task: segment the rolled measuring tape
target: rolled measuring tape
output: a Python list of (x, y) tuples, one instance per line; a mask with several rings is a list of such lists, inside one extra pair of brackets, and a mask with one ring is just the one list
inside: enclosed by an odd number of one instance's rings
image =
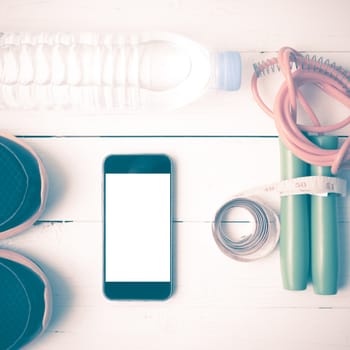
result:
[[(307, 176), (274, 183), (246, 191), (234, 197), (223, 205), (216, 213), (212, 227), (213, 236), (218, 246), (224, 254), (238, 261), (252, 261), (264, 257), (273, 251), (278, 244), (280, 233), (280, 224), (278, 214), (269, 206), (259, 198), (261, 195), (270, 193), (282, 196), (304, 194), (309, 194), (325, 196), (329, 193), (337, 193), (343, 196), (346, 196), (346, 181), (342, 178), (322, 176)], [(252, 231), (244, 234), (233, 234), (225, 227), (236, 221), (231, 218), (233, 210), (238, 208), (243, 209), (250, 215), (252, 223), (254, 227)]]
[[(262, 257), (270, 253), (275, 247), (279, 239), (279, 220), (277, 214), (268, 207), (264, 205), (259, 201), (252, 197), (236, 197), (224, 204), (216, 214), (213, 226), (213, 233), (215, 241), (223, 252), (230, 257), (240, 261), (251, 261)], [(251, 215), (255, 227), (251, 233), (241, 235), (238, 239), (234, 239), (224, 227), (230, 221), (228, 217), (233, 208), (241, 208), (246, 210)]]

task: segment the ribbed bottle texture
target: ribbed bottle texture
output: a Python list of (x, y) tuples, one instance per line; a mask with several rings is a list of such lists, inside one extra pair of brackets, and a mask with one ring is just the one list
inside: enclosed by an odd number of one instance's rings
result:
[(214, 83), (219, 89), (234, 90), (239, 89), (240, 77), (240, 61), (239, 54), (230, 52), (213, 55), (199, 45), (190, 40), (175, 35), (163, 34), (145, 34), (139, 35), (84, 33), (0, 33), (0, 108), (39, 109), (76, 109), (136, 110), (172, 108), (186, 104), (201, 94), (205, 88)]

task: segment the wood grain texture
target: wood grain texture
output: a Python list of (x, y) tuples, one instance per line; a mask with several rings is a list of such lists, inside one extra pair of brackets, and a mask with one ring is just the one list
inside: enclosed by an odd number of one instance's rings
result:
[[(52, 322), (44, 335), (28, 346), (28, 350), (89, 349), (157, 350), (162, 349), (244, 349), (251, 350), (262, 349), (341, 350), (350, 348), (348, 320), (350, 316), (350, 281), (349, 196), (338, 201), (340, 254), (339, 291), (336, 296), (315, 296), (310, 283), (306, 291), (292, 293), (282, 289), (278, 249), (265, 259), (250, 263), (239, 263), (223, 255), (212, 238), (211, 225), (215, 212), (224, 202), (243, 190), (277, 181), (279, 177), (278, 139), (274, 123), (254, 103), (250, 89), (253, 63), (275, 56), (281, 46), (291, 46), (299, 50), (327, 58), (350, 70), (350, 29), (348, 18), (350, 6), (346, 0), (337, 0), (332, 3), (310, 0), (281, 1), (179, 0), (99, 0), (40, 0), (2, 0), (0, 6), (0, 31), (134, 31), (166, 31), (179, 33), (199, 42), (211, 50), (238, 50), (242, 53), (243, 71), (241, 90), (231, 93), (210, 90), (193, 103), (178, 110), (155, 114), (129, 115), (121, 114), (0, 110), (0, 123), (3, 130), (22, 137), (38, 152), (48, 171), (50, 186), (47, 208), (36, 225), (16, 237), (0, 242), (0, 247), (15, 250), (35, 260), (47, 274), (54, 290), (54, 310)], [(176, 291), (173, 297), (165, 302), (111, 302), (104, 298), (102, 291), (102, 162), (109, 153), (166, 153), (175, 161), (175, 180)], [(308, 96), (326, 124), (347, 116), (350, 112), (311, 91)], [(276, 73), (260, 80), (265, 100), (271, 105), (282, 78)], [(273, 206), (278, 208), (277, 198), (269, 198)], [(336, 134), (348, 135), (350, 127)], [(349, 179), (348, 171), (343, 171), (340, 175)]]

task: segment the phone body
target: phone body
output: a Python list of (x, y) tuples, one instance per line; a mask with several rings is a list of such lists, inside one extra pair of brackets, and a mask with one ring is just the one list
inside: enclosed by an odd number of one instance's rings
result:
[(168, 156), (161, 154), (121, 154), (108, 156), (104, 162), (104, 274), (103, 289), (106, 297), (115, 300), (164, 300), (171, 296), (173, 289), (173, 223), (172, 187), (173, 179), (172, 162)]

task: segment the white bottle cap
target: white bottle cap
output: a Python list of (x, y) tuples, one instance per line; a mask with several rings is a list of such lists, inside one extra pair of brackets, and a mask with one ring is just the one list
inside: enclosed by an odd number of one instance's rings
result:
[(219, 52), (215, 54), (216, 74), (216, 80), (215, 84), (217, 89), (229, 91), (234, 91), (239, 89), (241, 84), (241, 58), (239, 52), (229, 51)]

